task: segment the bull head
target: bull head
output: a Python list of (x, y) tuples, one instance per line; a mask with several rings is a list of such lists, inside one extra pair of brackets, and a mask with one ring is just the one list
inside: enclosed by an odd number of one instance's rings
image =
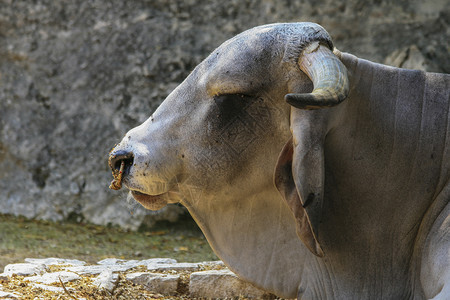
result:
[[(230, 207), (238, 207), (244, 205), (238, 199), (253, 199), (263, 191), (273, 194), (273, 167), (277, 165), (275, 172), (275, 184), (291, 210), (297, 223), (297, 234), (306, 246), (317, 256), (324, 255), (318, 240), (318, 230), (324, 193), (324, 156), (323, 145), (329, 126), (324, 111), (317, 109), (337, 105), (346, 98), (349, 89), (346, 68), (332, 52), (333, 46), (328, 34), (320, 25), (309, 23), (299, 23), (294, 25), (278, 24), (258, 27), (243, 33), (224, 43), (199, 65), (179, 87), (175, 89), (148, 120), (128, 133), (122, 141), (110, 154), (109, 163), (115, 177), (112, 188), (120, 188), (122, 181), (132, 192), (133, 197), (147, 209), (158, 209), (168, 203), (180, 202), (186, 206), (200, 224), (211, 243), (221, 244), (223, 240), (210, 236), (224, 229), (215, 225), (216, 219), (208, 219), (207, 210), (217, 206), (229, 211)], [(254, 215), (249, 228), (264, 227), (264, 216)], [(221, 246), (215, 244), (215, 248), (218, 252)], [(290, 137), (281, 154), (280, 150)], [(232, 215), (237, 219), (235, 210)], [(311, 93), (311, 81), (314, 88)], [(283, 99), (293, 106), (288, 106)]]

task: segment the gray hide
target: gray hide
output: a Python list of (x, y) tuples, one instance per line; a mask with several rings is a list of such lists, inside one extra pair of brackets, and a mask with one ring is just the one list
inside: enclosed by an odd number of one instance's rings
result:
[[(224, 43), (199, 65), (179, 87), (175, 89), (147, 121), (130, 131), (110, 154), (110, 165), (115, 173), (124, 161), (123, 184), (132, 191), (133, 197), (148, 209), (158, 209), (169, 203), (180, 202), (186, 206), (204, 233), (216, 254), (238, 275), (256, 285), (283, 297), (309, 299), (450, 299), (450, 239), (449, 234), (450, 166), (449, 75), (398, 69), (377, 64), (334, 51), (347, 69), (350, 88), (348, 96), (342, 103), (326, 102), (334, 107), (311, 110), (292, 108), (284, 99), (284, 95), (308, 93), (313, 89), (310, 79), (298, 67), (307, 55), (303, 50), (317, 40), (321, 48), (314, 47), (313, 52), (333, 47), (328, 34), (319, 25), (308, 23), (263, 25), (247, 31)], [(306, 108), (319, 108), (310, 98)]]

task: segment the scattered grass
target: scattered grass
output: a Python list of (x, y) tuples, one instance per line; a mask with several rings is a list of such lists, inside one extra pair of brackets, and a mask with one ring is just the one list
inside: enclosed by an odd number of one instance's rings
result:
[(166, 222), (158, 222), (153, 228), (141, 228), (136, 232), (128, 231), (115, 227), (107, 227), (88, 224), (82, 224), (70, 222), (58, 222), (40, 221), (0, 214), (0, 273), (6, 264), (23, 262), (26, 257), (38, 258), (57, 257), (83, 260), (89, 263), (94, 263), (105, 258), (112, 257), (126, 259), (142, 259), (164, 257), (170, 257), (182, 262), (196, 262), (217, 259), (200, 230), (192, 219), (188, 216), (181, 217), (179, 221), (174, 223)]
[[(61, 279), (59, 281), (48, 285), (62, 289), (64, 291), (53, 291), (45, 290), (26, 280), (24, 276), (14, 275), (5, 280), (0, 278), (0, 283), (3, 287), (4, 291), (20, 295), (20, 299), (26, 300), (47, 299), (52, 299), (59, 300), (64, 299), (109, 300), (113, 299), (120, 300), (127, 300), (132, 299), (141, 300), (164, 300), (200, 299), (191, 297), (189, 291), (189, 284), (191, 271), (174, 270), (156, 271), (152, 270), (153, 273), (157, 272), (163, 274), (179, 275), (177, 289), (169, 295), (163, 295), (150, 290), (145, 286), (140, 284), (136, 284), (131, 281), (126, 279), (126, 274), (137, 272), (149, 272), (145, 266), (139, 266), (124, 272), (118, 272), (118, 279), (113, 289), (108, 291), (95, 285), (93, 281), (96, 275), (80, 274), (81, 278), (73, 281), (64, 283)], [(226, 268), (222, 265), (202, 265), (199, 270), (218, 270)], [(262, 299), (282, 299), (267, 293)], [(50, 266), (50, 272), (55, 272), (64, 268), (57, 266)], [(241, 300), (246, 300), (249, 298), (242, 296), (232, 298), (232, 299)]]

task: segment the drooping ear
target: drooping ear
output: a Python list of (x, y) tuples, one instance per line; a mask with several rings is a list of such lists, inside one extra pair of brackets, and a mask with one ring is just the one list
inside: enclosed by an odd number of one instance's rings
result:
[(323, 251), (318, 241), (319, 231), (319, 225), (321, 220), (324, 188), (324, 160), (323, 143), (325, 135), (324, 124), (318, 114), (311, 111), (307, 113), (296, 108), (292, 108), (291, 117), (291, 129), (293, 136), (285, 145), (279, 157), (274, 176), (275, 184), (283, 197), (286, 201), (296, 220), (297, 234), (312, 253), (320, 257), (324, 255)]

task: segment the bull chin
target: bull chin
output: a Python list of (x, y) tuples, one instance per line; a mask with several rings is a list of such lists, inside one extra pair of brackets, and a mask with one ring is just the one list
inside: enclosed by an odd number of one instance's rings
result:
[(131, 191), (131, 193), (134, 199), (138, 202), (145, 208), (149, 210), (157, 210), (161, 209), (167, 205), (166, 194), (154, 195), (150, 195), (146, 194), (136, 191)]

